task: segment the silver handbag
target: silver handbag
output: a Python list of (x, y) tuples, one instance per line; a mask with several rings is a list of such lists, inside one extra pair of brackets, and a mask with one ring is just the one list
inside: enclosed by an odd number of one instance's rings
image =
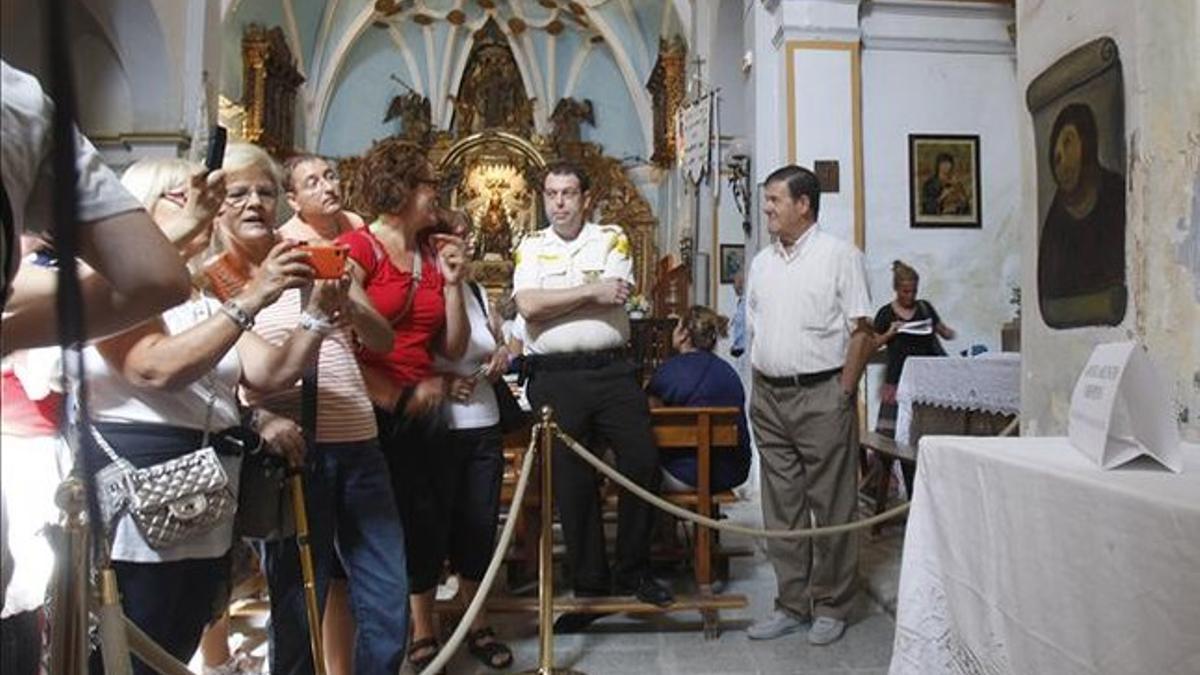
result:
[[(97, 481), (103, 513), (113, 518), (126, 509), (151, 548), (164, 549), (208, 531), (233, 517), (237, 507), (237, 500), (230, 488), (226, 472), (213, 448), (205, 447), (171, 460), (139, 469), (133, 469), (127, 460), (121, 459), (93, 426), (92, 432), (98, 444), (113, 463), (104, 469), (106, 479)], [(113, 487), (123, 482), (124, 490)], [(120, 480), (113, 480), (119, 472)]]

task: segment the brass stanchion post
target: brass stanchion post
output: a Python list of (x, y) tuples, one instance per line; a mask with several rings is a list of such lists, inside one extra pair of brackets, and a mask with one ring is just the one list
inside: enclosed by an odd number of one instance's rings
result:
[(540, 411), (541, 417), (541, 488), (540, 503), (541, 507), (539, 555), (539, 666), (537, 670), (525, 671), (519, 675), (584, 675), (577, 670), (554, 668), (553, 644), (554, 600), (553, 567), (553, 514), (552, 455), (554, 434), (553, 411), (550, 406), (543, 406)]
[(75, 472), (60, 485), (56, 494), (56, 503), (66, 516), (64, 525), (57, 529), (55, 588), (53, 606), (53, 627), (51, 631), (51, 649), (50, 672), (55, 675), (80, 675), (88, 672), (88, 591), (89, 585), (88, 526), (83, 517), (86, 509), (85, 484)]
[(98, 610), (99, 620), (99, 631), (105, 675), (130, 675), (132, 669), (129, 645), (125, 625), (125, 619), (120, 602), (119, 589), (115, 570), (109, 565), (105, 565), (98, 572), (100, 603)]
[(290, 491), (296, 530), (297, 547), (300, 560), (309, 630), (314, 671), (318, 675), (325, 675), (325, 667), (321, 634), (322, 626), (315, 584), (315, 575), (309, 538), (309, 530), (303, 485), (302, 470), (293, 466), (289, 471)]

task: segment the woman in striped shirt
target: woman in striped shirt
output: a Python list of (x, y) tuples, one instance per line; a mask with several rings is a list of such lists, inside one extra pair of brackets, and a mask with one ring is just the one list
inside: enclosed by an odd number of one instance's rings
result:
[[(365, 349), (386, 350), (392, 346), (392, 329), (373, 308), (359, 287), (347, 277), (350, 296), (339, 325), (323, 322), (304, 311), (299, 291), (286, 291), (276, 303), (259, 312), (254, 331), (270, 342), (281, 342), (297, 324), (310, 326), (325, 336), (318, 357), (315, 444), (305, 455), (305, 484), (317, 595), (324, 599), (336, 556), (347, 573), (358, 628), (353, 657), (355, 673), (395, 674), (402, 664), (408, 628), (406, 606), (408, 589), (403, 557), (403, 533), (379, 444), (374, 414), (354, 353), (360, 343)], [(260, 217), (237, 208), (225, 209), (219, 217), (219, 235), (228, 248), (243, 252), (252, 267), (279, 237), (316, 243), (332, 240), (339, 232), (340, 193), (333, 202), (337, 207), (334, 213), (320, 205), (330, 202), (324, 192), (337, 186), (325, 161), (314, 157), (289, 164), (290, 174), (281, 178), (296, 216), (275, 231), (275, 199)], [(271, 673), (312, 672), (302, 582), (295, 539), (267, 543), (265, 561), (272, 606)], [(286, 447), (305, 445), (300, 426), (301, 389), (299, 385), (271, 395), (245, 388), (242, 395), (256, 410), (254, 425), (267, 442)], [(248, 171), (268, 176), (279, 186), (280, 170), (261, 150)], [(244, 174), (231, 171), (227, 179), (231, 198), (242, 196)], [(316, 189), (306, 189), (309, 173), (317, 173)], [(249, 152), (236, 146), (230, 151)]]

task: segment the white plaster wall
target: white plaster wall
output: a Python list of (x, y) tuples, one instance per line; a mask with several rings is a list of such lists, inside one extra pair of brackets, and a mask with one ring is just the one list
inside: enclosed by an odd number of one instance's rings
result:
[(1144, 345), (1165, 376), (1176, 405), (1183, 437), (1200, 441), (1200, 197), (1200, 27), (1200, 3), (1190, 0), (1019, 0), (1017, 4), (1018, 87), (1022, 94), (1032, 79), (1072, 48), (1106, 34), (1117, 42), (1123, 66), (1126, 105), (1127, 173), (1127, 283), (1131, 297), (1125, 320), (1119, 327), (1051, 330), (1039, 318), (1036, 301), (1036, 181), (1032, 120), (1023, 114), (1020, 127), (1023, 178), (1021, 207), (1024, 311), (1022, 330), (1023, 368), (1022, 409), (1024, 434), (1065, 434), (1070, 394), (1080, 370), (1096, 344), (1117, 340), (1135, 340)]
[[(958, 330), (958, 338), (945, 344), (952, 353), (978, 342), (995, 351), (1000, 348), (1000, 328), (1016, 311), (1009, 305), (1010, 289), (1020, 285), (1019, 225), (1020, 203), (1020, 158), (1017, 127), (1021, 113), (1011, 56), (865, 49), (863, 55), (863, 108), (866, 254), (873, 301), (880, 306), (892, 298), (891, 262), (898, 258), (915, 267), (921, 275), (921, 296), (932, 302), (948, 325)], [(910, 228), (908, 135), (914, 133), (977, 134), (980, 138), (982, 205), (981, 229), (916, 229)]]
[(786, 136), (786, 119), (784, 67), (781, 44), (773, 40), (779, 28), (778, 16), (765, 8), (762, 3), (753, 2), (747, 20), (750, 25), (749, 36), (753, 52), (753, 63), (749, 93), (752, 103), (754, 162), (753, 168), (756, 187), (774, 170), (787, 163)]
[[(186, 151), (189, 140), (203, 144), (206, 128), (216, 118), (211, 75), (218, 66), (217, 38), (217, 0), (193, 0), (184, 4), (175, 0), (79, 0), (69, 6), (73, 64), (76, 77), (77, 119), (83, 131), (93, 138), (106, 161), (119, 167), (143, 156), (177, 155)], [(7, 61), (40, 76), (45, 69), (44, 3), (27, 0), (3, 0), (2, 49)]]
[(845, 49), (813, 49), (802, 43), (792, 53), (794, 81), (794, 99), (785, 102), (785, 113), (794, 111), (794, 145), (788, 149), (794, 163), (812, 169), (815, 160), (835, 160), (840, 166), (840, 190), (836, 193), (823, 193), (820, 200), (819, 223), (823, 230), (849, 242), (854, 243), (855, 202), (853, 132), (852, 52)]

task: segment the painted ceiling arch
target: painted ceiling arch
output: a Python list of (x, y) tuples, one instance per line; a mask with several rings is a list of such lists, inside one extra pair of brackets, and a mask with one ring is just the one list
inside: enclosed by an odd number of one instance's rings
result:
[(659, 37), (679, 35), (689, 19), (686, 1), (634, 0), (253, 0), (224, 0), (222, 94), (233, 101), (241, 98), (240, 39), (245, 26), (252, 22), (282, 28), (306, 81), (300, 92), (302, 110), (298, 110), (298, 146), (337, 156), (361, 153), (374, 140), (400, 131), (397, 121), (382, 123), (388, 101), (407, 86), (430, 99), (434, 124), (448, 129), (453, 116), (453, 102), (474, 41), (474, 33), (493, 18), (509, 42), (528, 95), (534, 102), (534, 122), (539, 133), (549, 131), (549, 115), (560, 97), (591, 98), (597, 110), (595, 128), (584, 128), (584, 140), (600, 143), (611, 156), (647, 158), (652, 154), (652, 107), (645, 85), (656, 59)]

